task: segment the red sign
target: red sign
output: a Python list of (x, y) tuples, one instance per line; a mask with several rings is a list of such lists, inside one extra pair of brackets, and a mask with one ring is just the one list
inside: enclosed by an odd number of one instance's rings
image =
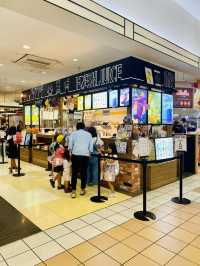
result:
[(174, 93), (174, 108), (192, 108), (193, 106), (193, 89), (191, 88), (176, 88), (176, 93)]

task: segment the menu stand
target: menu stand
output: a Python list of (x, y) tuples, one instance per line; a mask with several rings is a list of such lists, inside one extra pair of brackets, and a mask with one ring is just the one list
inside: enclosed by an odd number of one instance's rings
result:
[(14, 177), (18, 177), (23, 176), (26, 174), (24, 173), (19, 172), (21, 171), (20, 160), (20, 144), (17, 145), (18, 151), (18, 170), (17, 168), (18, 172), (15, 174), (13, 174)]

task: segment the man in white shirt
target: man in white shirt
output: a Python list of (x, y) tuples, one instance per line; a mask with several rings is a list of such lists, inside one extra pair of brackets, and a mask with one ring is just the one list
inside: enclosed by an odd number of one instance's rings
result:
[(81, 182), (81, 190), (80, 195), (85, 195), (85, 191), (87, 180), (87, 173), (88, 163), (90, 155), (93, 151), (93, 142), (91, 134), (89, 132), (85, 131), (85, 127), (84, 123), (80, 122), (78, 123), (77, 124), (77, 130), (70, 135), (69, 140), (69, 149), (71, 153), (72, 167), (72, 195), (71, 193), (72, 198), (76, 198), (76, 192), (77, 176), (78, 172), (80, 172)]

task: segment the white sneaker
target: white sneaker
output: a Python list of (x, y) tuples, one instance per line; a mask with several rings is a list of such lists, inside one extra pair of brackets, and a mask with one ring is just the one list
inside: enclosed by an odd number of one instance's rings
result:
[(116, 193), (114, 192), (110, 192), (108, 196), (110, 198), (115, 198), (116, 197)]
[(76, 191), (72, 191), (71, 196), (71, 198), (76, 198)]

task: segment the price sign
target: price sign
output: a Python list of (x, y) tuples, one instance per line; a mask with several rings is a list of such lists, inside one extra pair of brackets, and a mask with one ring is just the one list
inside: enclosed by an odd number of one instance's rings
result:
[(185, 135), (176, 135), (174, 136), (175, 144), (175, 151), (185, 151), (186, 153), (187, 149), (187, 136)]

